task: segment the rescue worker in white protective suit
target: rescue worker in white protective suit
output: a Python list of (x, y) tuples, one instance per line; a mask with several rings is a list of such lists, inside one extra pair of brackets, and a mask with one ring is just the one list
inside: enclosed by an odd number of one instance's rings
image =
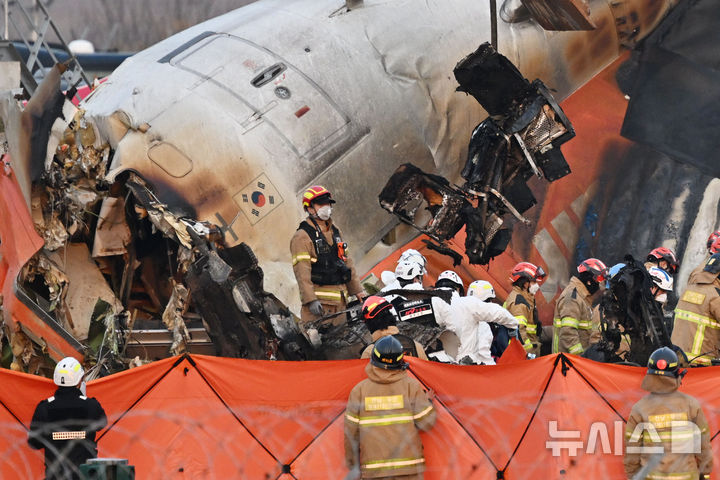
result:
[[(398, 266), (402, 263), (415, 263), (421, 265), (421, 275), (425, 275), (427, 272), (426, 270), (427, 260), (421, 253), (414, 249), (406, 249), (401, 255), (397, 263)], [(402, 288), (399, 280), (394, 272), (388, 271), (383, 271), (381, 274), (381, 279), (385, 286), (381, 290), (381, 292), (385, 292)]]
[(464, 288), (461, 278), (454, 271), (446, 271), (440, 274), (437, 285), (441, 288), (454, 288), (459, 295), (453, 295), (449, 310), (443, 311), (440, 315), (436, 314), (436, 318), (439, 325), (453, 332), (458, 336), (460, 343), (456, 357), (456, 363), (494, 365), (495, 361), (491, 354), (491, 347), (493, 340), (493, 334), (489, 323), (493, 322), (506, 327), (512, 331), (517, 332), (518, 320), (504, 308), (488, 301), (495, 297), (494, 289), (490, 283), (482, 280), (472, 282), (468, 288), (468, 296), (460, 296)]

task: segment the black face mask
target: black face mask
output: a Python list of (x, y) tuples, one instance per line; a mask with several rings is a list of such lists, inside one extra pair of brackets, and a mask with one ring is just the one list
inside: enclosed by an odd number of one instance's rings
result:
[(585, 285), (589, 292), (591, 296), (592, 295), (596, 293), (599, 289), (600, 286), (598, 282), (590, 280), (585, 282)]

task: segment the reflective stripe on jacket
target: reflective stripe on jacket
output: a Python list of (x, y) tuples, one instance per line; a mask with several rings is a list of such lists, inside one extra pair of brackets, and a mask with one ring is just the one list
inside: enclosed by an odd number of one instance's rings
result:
[(535, 299), (533, 295), (517, 286), (514, 285), (503, 306), (518, 320), (519, 326), (519, 336), (522, 340), (525, 350), (538, 356), (540, 352), (540, 341), (537, 328), (537, 324), (538, 320), (535, 316)]
[[(345, 302), (348, 295), (354, 295), (363, 291), (358, 279), (352, 260), (348, 257), (346, 263), (352, 273), (350, 281), (344, 285), (314, 285), (311, 279), (312, 264), (318, 260), (312, 240), (306, 231), (298, 229), (292, 238), (290, 245), (291, 258), (294, 272), (300, 293), (301, 303), (305, 305), (317, 299), (323, 303), (336, 304)], [(325, 222), (319, 220), (319, 225), (327, 227), (327, 231), (322, 231), (326, 239), (332, 245), (332, 219)]]
[[(632, 409), (626, 425), (625, 438), (626, 448), (624, 462), (626, 474), (630, 480), (648, 461), (653, 453), (651, 449), (656, 450), (664, 456), (659, 464), (645, 479), (678, 479), (699, 480), (701, 474), (710, 474), (713, 462), (708, 423), (699, 402), (695, 398), (677, 391), (667, 393), (650, 393), (637, 402)], [(676, 379), (664, 378), (658, 378), (649, 380), (668, 382)]]
[(553, 326), (553, 338), (552, 353), (568, 353), (581, 355), (589, 345), (592, 328), (592, 315), (590, 295), (584, 284), (576, 277), (571, 277), (570, 281), (559, 297), (555, 307)]
[(720, 294), (717, 289), (720, 288), (720, 281), (716, 276), (701, 270), (695, 270), (689, 279), (687, 287), (681, 296), (675, 311), (674, 324), (671, 341), (683, 349), (693, 364), (709, 365), (712, 358), (720, 357)]
[(406, 370), (385, 370), (375, 367), (368, 363), (366, 370), (368, 379), (361, 381), (351, 390), (345, 415), (345, 450), (347, 467), (351, 469), (359, 465), (363, 478), (378, 478), (392, 476), (415, 475), (424, 471), (424, 460), (422, 443), (418, 431), (427, 431), (435, 424), (436, 412), (419, 382), (413, 378), (408, 376)]

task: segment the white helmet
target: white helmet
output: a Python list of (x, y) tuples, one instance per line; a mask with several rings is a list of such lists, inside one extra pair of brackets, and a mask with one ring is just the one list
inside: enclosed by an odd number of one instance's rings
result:
[(414, 249), (406, 249), (401, 255), (398, 261), (398, 265), (403, 262), (414, 262), (420, 265), (422, 270), (423, 275), (427, 273), (426, 268), (427, 261), (425, 257), (418, 251)]
[(445, 279), (450, 281), (460, 286), (460, 287), (464, 287), (464, 283), (460, 277), (457, 273), (451, 270), (446, 270), (441, 273), (438, 277), (438, 281)]
[(397, 264), (395, 271), (396, 278), (408, 281), (412, 280), (417, 277), (423, 275), (424, 267), (417, 262), (413, 261), (402, 261)]
[(472, 296), (476, 297), (482, 301), (486, 301), (496, 297), (495, 292), (493, 286), (489, 282), (482, 280), (478, 280), (471, 282), (468, 288), (468, 296)]
[(656, 286), (665, 291), (672, 291), (673, 289), (674, 281), (672, 276), (664, 270), (658, 267), (651, 267), (648, 272)]
[(85, 373), (81, 364), (74, 357), (66, 357), (56, 364), (53, 380), (55, 384), (59, 386), (70, 387), (77, 386), (81, 381)]

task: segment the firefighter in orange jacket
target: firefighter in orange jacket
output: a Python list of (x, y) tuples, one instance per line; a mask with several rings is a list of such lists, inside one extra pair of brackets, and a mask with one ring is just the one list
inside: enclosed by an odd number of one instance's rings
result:
[(720, 357), (720, 289), (720, 280), (717, 276), (720, 272), (720, 252), (711, 256), (702, 270), (698, 269), (691, 274), (688, 284), (675, 309), (674, 324), (671, 341), (686, 353), (691, 363), (703, 365), (710, 365), (712, 359)]
[(376, 478), (406, 480), (422, 480), (425, 467), (422, 442), (418, 430), (429, 431), (436, 421), (436, 413), (428, 396), (416, 379), (407, 375), (402, 344), (392, 336), (386, 336), (376, 342), (370, 361), (365, 368), (368, 378), (355, 385), (350, 394), (345, 415), (345, 447), (346, 463), (354, 478)]
[[(625, 431), (625, 455), (624, 462), (627, 478), (632, 479), (643, 468), (649, 470), (642, 475), (643, 479), (678, 479), (697, 480), (709, 479), (713, 464), (713, 458), (708, 424), (700, 403), (695, 398), (677, 391), (685, 372), (679, 372), (678, 358), (674, 351), (666, 347), (653, 351), (648, 362), (647, 374), (643, 379), (641, 387), (650, 393), (638, 401), (633, 407), (628, 418)], [(656, 466), (646, 465), (652, 461), (653, 453), (662, 457)]]
[(527, 353), (531, 353), (536, 356), (540, 356), (540, 336), (542, 332), (542, 325), (538, 319), (535, 301), (535, 295), (539, 289), (539, 285), (544, 281), (546, 275), (542, 268), (528, 262), (521, 262), (514, 267), (510, 276), (513, 286), (503, 306), (518, 320), (518, 326), (519, 337)]
[(590, 258), (582, 262), (577, 268), (577, 273), (571, 278), (569, 283), (558, 298), (555, 308), (553, 326), (553, 338), (552, 353), (568, 353), (580, 355), (589, 347), (593, 327), (592, 314), (592, 297), (599, 289), (600, 285), (608, 276), (608, 270), (604, 263), (594, 258)]
[[(322, 186), (311, 186), (304, 192), (302, 203), (308, 217), (300, 224), (291, 241), (290, 246), (294, 273), (299, 287), (302, 305), (301, 314), (301, 321), (305, 324), (326, 315), (346, 309), (349, 297), (353, 295), (361, 302), (365, 293), (359, 282), (351, 259), (347, 254), (347, 245), (343, 242), (341, 233), (331, 220), (332, 206), (335, 202), (327, 189)], [(335, 325), (344, 322), (344, 316), (339, 316), (332, 320)]]

